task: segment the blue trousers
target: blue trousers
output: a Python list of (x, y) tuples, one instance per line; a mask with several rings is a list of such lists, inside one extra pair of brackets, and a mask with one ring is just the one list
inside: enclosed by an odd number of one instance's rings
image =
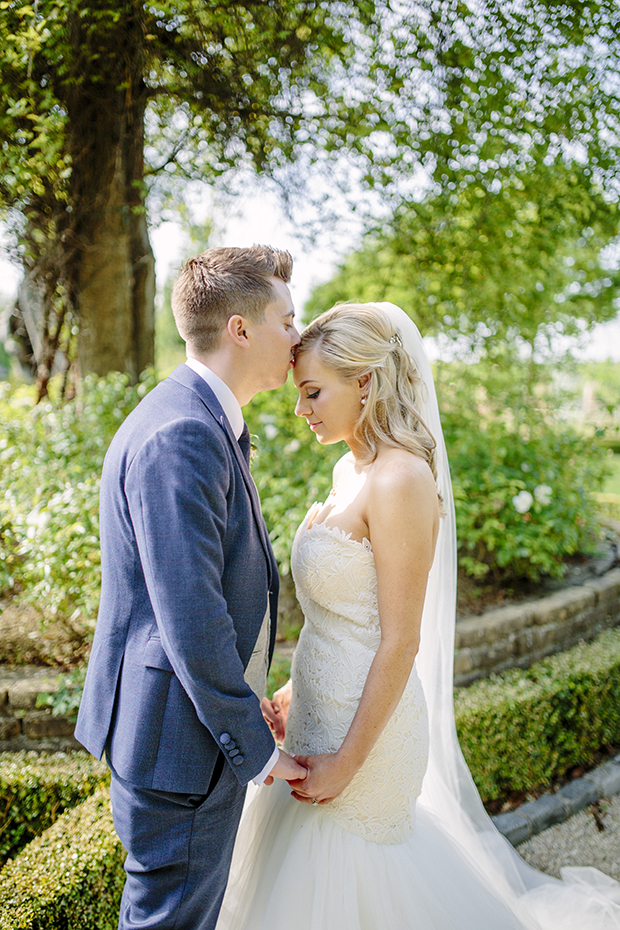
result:
[(224, 763), (216, 783), (211, 785), (206, 795), (190, 795), (139, 788), (123, 780), (112, 770), (110, 793), (115, 829), (127, 853), (125, 864), (126, 880), (121, 902), (118, 930), (213, 930), (216, 924), (228, 877), (234, 842), (245, 796), (245, 787), (240, 786), (229, 765)]

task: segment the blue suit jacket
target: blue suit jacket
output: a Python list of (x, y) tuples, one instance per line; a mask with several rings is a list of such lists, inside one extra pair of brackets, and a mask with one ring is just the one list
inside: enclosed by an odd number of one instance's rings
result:
[(99, 614), (76, 731), (77, 738), (98, 758), (106, 751), (111, 765), (122, 778), (141, 787), (192, 793), (206, 793), (219, 751), (228, 743), (230, 752), (223, 751), (241, 785), (260, 773), (273, 752), (274, 742), (256, 697), (244, 681), (244, 672), (262, 624), (269, 596), (272, 625), (270, 659), (275, 639), (278, 574), (256, 492), (244, 455), (216, 398), (202, 378), (183, 364), (146, 396), (124, 422), (110, 446), (103, 468), (100, 507), (101, 525), (102, 587)]

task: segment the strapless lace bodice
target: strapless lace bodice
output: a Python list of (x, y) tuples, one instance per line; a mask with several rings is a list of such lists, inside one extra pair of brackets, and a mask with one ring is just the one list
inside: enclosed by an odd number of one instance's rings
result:
[[(337, 751), (350, 727), (380, 638), (376, 574), (371, 544), (366, 540), (360, 542), (335, 529), (311, 522), (322, 505), (313, 506), (297, 533), (292, 552), (292, 568), (297, 594), (305, 619), (292, 666), (293, 695), (289, 715), (285, 747), (294, 753), (315, 754)], [(400, 843), (413, 829), (415, 806), (427, 764), (428, 746), (427, 714), (423, 692), (414, 667), (400, 703), (360, 771), (337, 799), (322, 808), (347, 831), (377, 843)]]

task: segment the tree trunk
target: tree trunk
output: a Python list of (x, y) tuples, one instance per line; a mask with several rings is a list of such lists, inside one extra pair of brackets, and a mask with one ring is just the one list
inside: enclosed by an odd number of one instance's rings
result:
[(126, 371), (133, 380), (154, 361), (154, 297), (155, 287), (154, 260), (141, 203), (136, 203), (136, 186), (142, 179), (135, 171), (135, 160), (127, 160), (127, 150), (138, 148), (141, 154), (141, 125), (138, 140), (130, 136), (126, 128), (119, 139), (108, 138), (92, 169), (83, 172), (85, 185), (92, 191), (85, 191), (84, 200), (92, 205), (78, 232), (77, 307), (79, 324), (78, 353), (81, 374), (94, 373), (101, 376), (112, 370)]
[[(72, 161), (72, 208), (77, 214), (74, 227), (76, 305), (79, 329), (78, 356), (81, 374), (94, 373), (101, 376), (113, 370), (127, 372), (134, 381), (154, 360), (154, 299), (155, 289), (154, 258), (149, 240), (144, 212), (143, 154), (146, 95), (142, 76), (143, 58), (141, 29), (129, 16), (120, 21), (118, 33), (110, 35), (106, 55), (96, 58), (95, 80), (85, 76), (67, 95)], [(101, 72), (101, 61), (106, 63), (105, 73)]]

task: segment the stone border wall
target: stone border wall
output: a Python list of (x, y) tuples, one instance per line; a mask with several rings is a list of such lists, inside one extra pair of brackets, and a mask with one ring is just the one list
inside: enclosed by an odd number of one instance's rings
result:
[(83, 748), (73, 736), (74, 723), (67, 718), (51, 716), (51, 711), (37, 708), (38, 694), (55, 691), (58, 672), (50, 669), (27, 666), (14, 668), (9, 670), (0, 668), (0, 752), (7, 751), (13, 752), (24, 750), (47, 751), (66, 751)]
[(599, 577), (579, 585), (561, 590), (535, 601), (509, 605), (457, 622), (455, 646), (455, 686), (465, 686), (477, 679), (514, 667), (525, 668), (553, 653), (563, 651), (582, 640), (590, 640), (603, 630), (620, 624), (620, 568), (616, 568)]

